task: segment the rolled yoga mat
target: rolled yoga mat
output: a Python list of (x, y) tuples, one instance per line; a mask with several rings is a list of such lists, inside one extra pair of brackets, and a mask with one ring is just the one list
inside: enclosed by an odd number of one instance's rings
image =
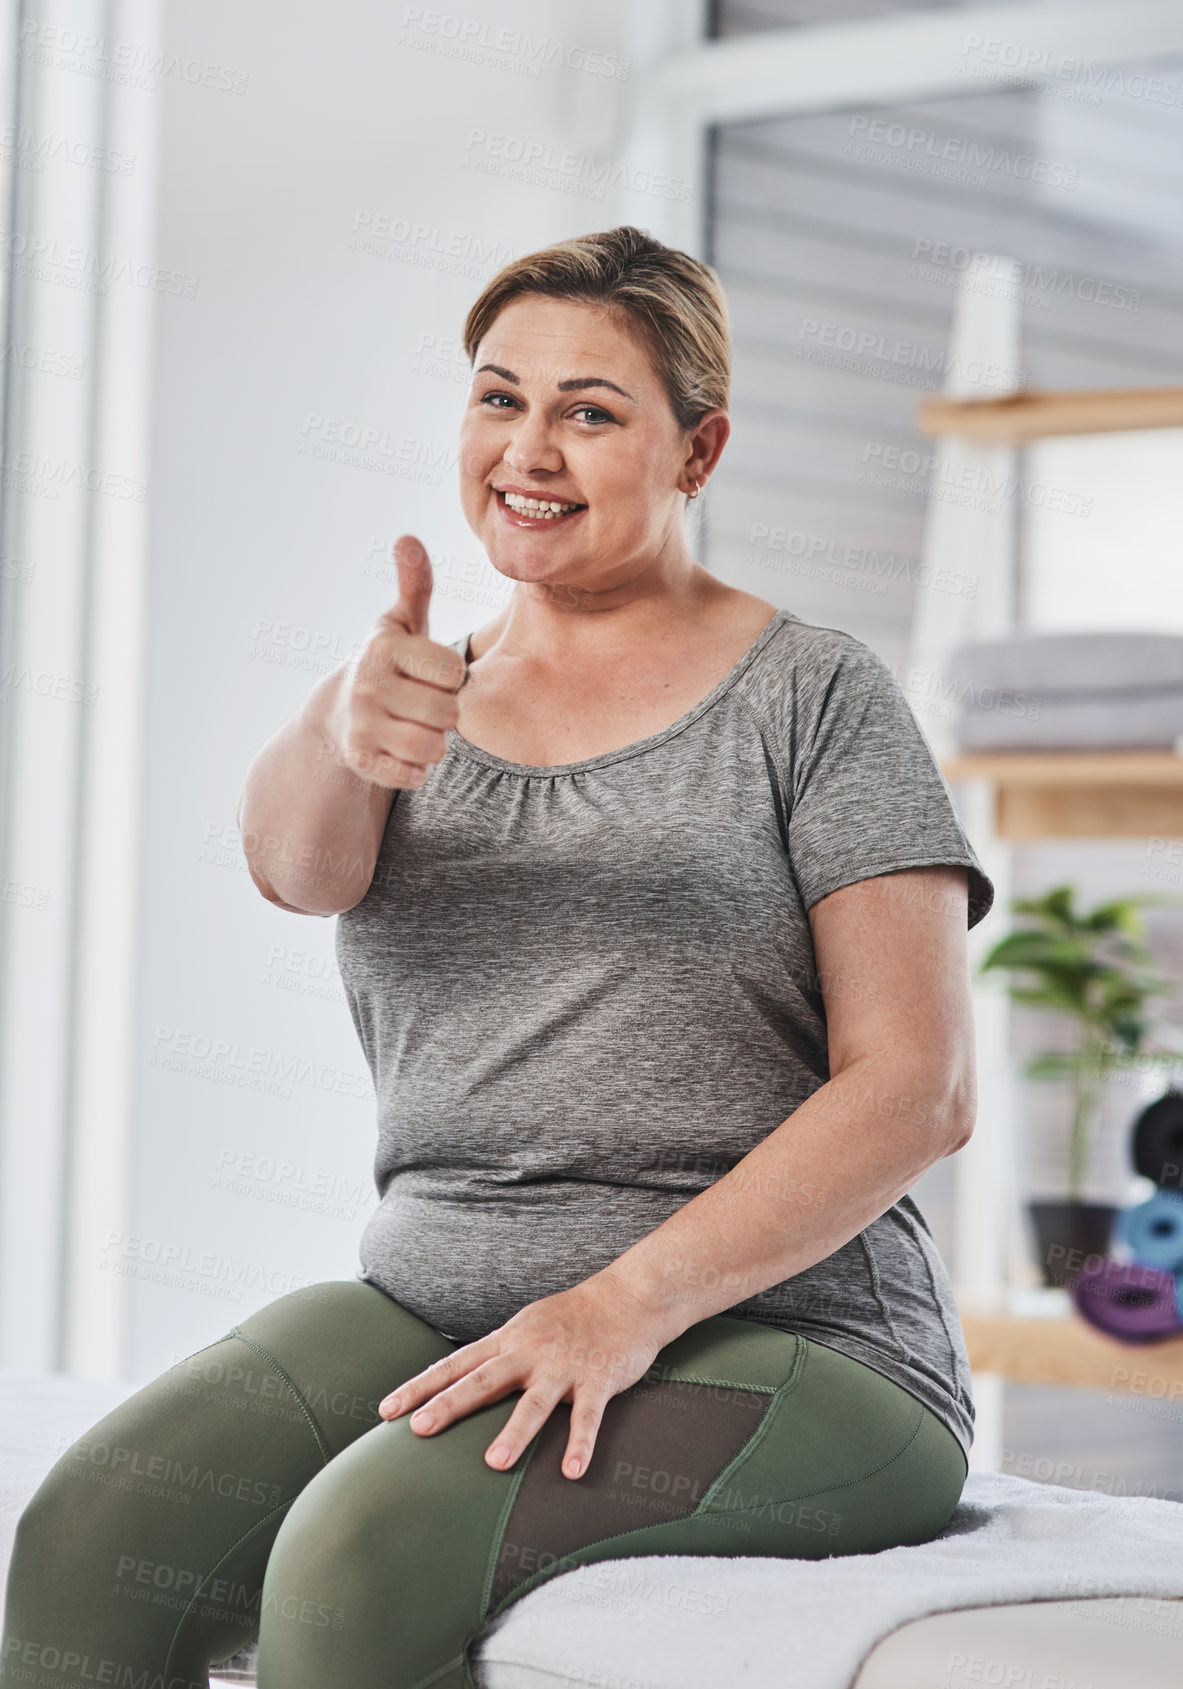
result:
[(1083, 1318), (1097, 1329), (1119, 1340), (1132, 1343), (1150, 1342), (1178, 1333), (1183, 1327), (1178, 1310), (1175, 1278), (1170, 1272), (1135, 1262), (1124, 1263), (1108, 1258), (1094, 1264), (1088, 1262), (1072, 1285), (1071, 1292), (1075, 1306)]
[(1117, 1216), (1114, 1231), (1115, 1241), (1127, 1245), (1137, 1263), (1175, 1273), (1183, 1266), (1183, 1195), (1161, 1189), (1146, 1202), (1123, 1209)]
[(1162, 1187), (1183, 1190), (1183, 1093), (1171, 1091), (1151, 1103), (1137, 1118), (1132, 1129), (1132, 1158), (1137, 1172)]

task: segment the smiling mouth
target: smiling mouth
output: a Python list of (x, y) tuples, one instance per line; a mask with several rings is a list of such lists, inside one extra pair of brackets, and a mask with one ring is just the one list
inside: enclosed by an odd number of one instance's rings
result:
[(560, 523), (587, 509), (586, 505), (569, 501), (552, 500), (544, 497), (502, 491), (494, 489), (499, 507), (515, 525), (532, 527)]

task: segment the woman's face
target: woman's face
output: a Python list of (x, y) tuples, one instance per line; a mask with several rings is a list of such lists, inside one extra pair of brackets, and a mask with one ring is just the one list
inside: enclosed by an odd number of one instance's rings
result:
[[(681, 518), (685, 497), (727, 438), (724, 413), (705, 431), (718, 444), (704, 446), (702, 425), (690, 433), (680, 428), (647, 349), (619, 317), (598, 306), (526, 294), (502, 309), (476, 351), (473, 381), (461, 427), (459, 459), (463, 508), (495, 569), (511, 579), (607, 590), (654, 564), (669, 547), (683, 548)], [(540, 504), (563, 507), (544, 516)]]

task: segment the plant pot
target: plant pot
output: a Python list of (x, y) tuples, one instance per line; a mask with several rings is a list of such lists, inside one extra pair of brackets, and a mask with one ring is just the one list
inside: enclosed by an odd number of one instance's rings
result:
[(1069, 1288), (1087, 1261), (1094, 1267), (1108, 1254), (1114, 1222), (1119, 1208), (1110, 1204), (1061, 1200), (1057, 1201), (1032, 1201), (1028, 1205), (1037, 1248), (1037, 1263), (1041, 1272), (1043, 1285), (1048, 1288)]

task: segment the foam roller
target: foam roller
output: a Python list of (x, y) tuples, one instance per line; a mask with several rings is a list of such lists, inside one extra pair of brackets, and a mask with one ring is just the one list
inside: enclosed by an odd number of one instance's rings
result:
[(1170, 1091), (1142, 1111), (1133, 1125), (1131, 1146), (1132, 1158), (1137, 1172), (1160, 1186), (1183, 1189), (1183, 1093)]
[(1151, 1342), (1176, 1334), (1183, 1326), (1179, 1316), (1175, 1278), (1170, 1272), (1135, 1262), (1125, 1263), (1106, 1258), (1094, 1265), (1088, 1263), (1072, 1283), (1071, 1292), (1075, 1306), (1083, 1318), (1095, 1328), (1119, 1340), (1131, 1343)]
[(1115, 1239), (1129, 1248), (1136, 1263), (1173, 1272), (1183, 1266), (1183, 1195), (1160, 1190), (1146, 1202), (1122, 1210), (1116, 1218)]

